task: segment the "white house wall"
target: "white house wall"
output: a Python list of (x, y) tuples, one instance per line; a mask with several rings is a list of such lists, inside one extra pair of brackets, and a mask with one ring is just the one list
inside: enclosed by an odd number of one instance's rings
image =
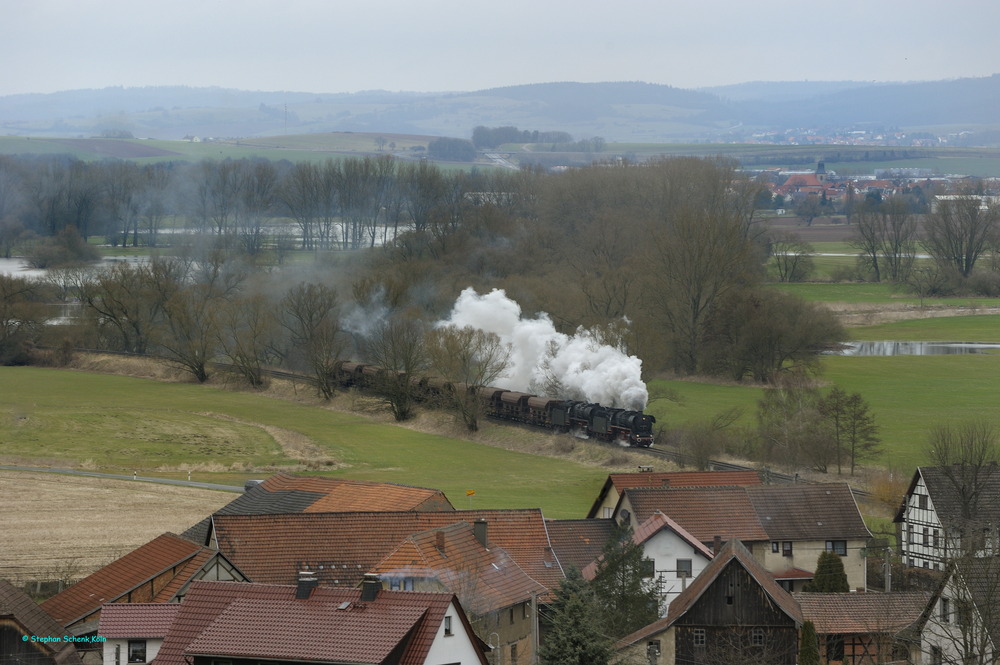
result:
[[(920, 475), (911, 493), (907, 496), (900, 536), (900, 547), (904, 565), (921, 568), (940, 570), (945, 560), (946, 546), (945, 532), (938, 518), (931, 498), (928, 493), (923, 477)], [(925, 508), (921, 507), (921, 500), (926, 501)]]
[(465, 630), (465, 625), (460, 618), (458, 609), (451, 603), (445, 615), (451, 617), (452, 635), (446, 637), (444, 620), (439, 628), (425, 661), (425, 665), (447, 665), (451, 664), (468, 665), (476, 665), (480, 663), (472, 638)]
[[(668, 603), (675, 598), (710, 562), (703, 554), (669, 528), (663, 528), (643, 544), (645, 558), (654, 560), (655, 574), (659, 584), (663, 600), (662, 611), (665, 615)], [(690, 559), (692, 563), (692, 577), (684, 579), (677, 575), (677, 559)]]

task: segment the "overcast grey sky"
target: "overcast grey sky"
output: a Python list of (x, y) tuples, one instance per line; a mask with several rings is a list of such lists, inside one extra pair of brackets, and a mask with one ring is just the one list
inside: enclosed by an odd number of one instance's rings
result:
[(527, 83), (559, 81), (642, 81), (688, 88), (752, 81), (825, 80), (904, 81), (986, 76), (1000, 71), (1000, 0), (838, 0), (823, 3), (798, 0), (504, 0), (489, 2), (467, 0), (0, 0), (0, 95), (117, 86), (189, 85), (261, 90), (351, 92), (360, 90), (463, 91)]

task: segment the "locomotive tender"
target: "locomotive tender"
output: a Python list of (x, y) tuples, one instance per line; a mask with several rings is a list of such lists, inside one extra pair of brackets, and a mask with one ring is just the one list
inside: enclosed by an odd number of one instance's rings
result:
[[(563, 432), (578, 431), (602, 440), (637, 447), (649, 447), (653, 442), (653, 426), (656, 417), (639, 411), (604, 406), (596, 403), (551, 398), (494, 387), (473, 387), (451, 383), (435, 377), (410, 377), (409, 381), (417, 397), (427, 399), (452, 393), (456, 390), (468, 390), (480, 400), (487, 416)], [(385, 370), (381, 367), (353, 362), (342, 362), (336, 370), (338, 383), (345, 386), (374, 387), (379, 377)]]

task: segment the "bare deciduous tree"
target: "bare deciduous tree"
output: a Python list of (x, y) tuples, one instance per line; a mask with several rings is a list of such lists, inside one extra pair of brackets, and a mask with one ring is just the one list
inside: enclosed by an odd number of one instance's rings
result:
[(465, 426), (471, 431), (477, 431), (482, 408), (476, 388), (490, 385), (503, 375), (509, 363), (510, 349), (496, 334), (469, 327), (450, 325), (429, 330), (427, 336), (427, 348), (432, 367), (453, 386), (452, 402)]

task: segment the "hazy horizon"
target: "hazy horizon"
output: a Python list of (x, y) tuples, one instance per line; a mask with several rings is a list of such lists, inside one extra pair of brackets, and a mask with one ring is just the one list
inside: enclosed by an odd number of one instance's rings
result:
[(0, 82), (0, 96), (115, 87), (136, 88), (178, 85), (256, 91), (347, 93), (362, 91), (463, 92), (533, 83), (639, 81), (691, 89), (752, 82), (821, 81), (906, 82), (985, 77), (996, 73), (998, 59), (993, 32), (1000, 19), (1000, 3), (956, 0), (945, 9), (929, 0), (889, 0), (873, 5), (865, 0), (846, 0), (817, 13), (789, 0), (760, 5), (739, 0), (678, 1), (628, 0), (612, 5), (594, 0), (535, 2), (512, 0), (503, 6), (472, 5), (456, 0), (342, 2), (338, 0), (177, 0), (171, 3), (136, 3), (123, 0), (0, 0), (6, 4), (7, 36), (0, 43), (0, 57), (10, 64)]

